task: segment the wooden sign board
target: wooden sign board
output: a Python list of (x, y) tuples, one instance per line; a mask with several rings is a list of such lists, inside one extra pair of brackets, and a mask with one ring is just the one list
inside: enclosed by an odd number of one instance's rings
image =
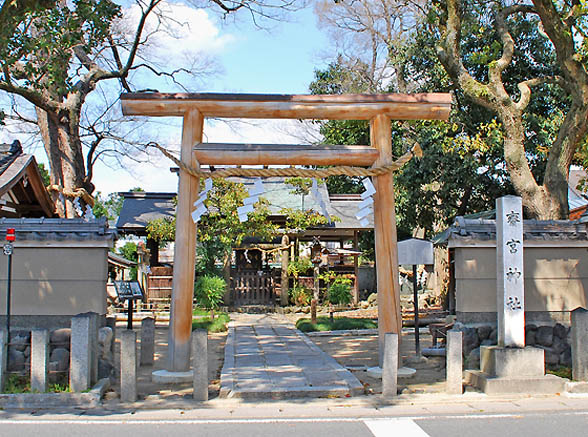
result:
[(427, 240), (412, 238), (411, 239), (405, 240), (398, 243), (398, 265), (434, 265), (434, 260), (433, 243)]
[(145, 295), (138, 281), (114, 281), (115, 288), (117, 292), (118, 298), (121, 300), (145, 300)]

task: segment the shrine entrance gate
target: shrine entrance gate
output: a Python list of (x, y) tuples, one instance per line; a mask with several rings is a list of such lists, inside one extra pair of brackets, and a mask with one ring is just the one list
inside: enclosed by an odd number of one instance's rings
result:
[[(176, 237), (169, 341), (168, 372), (181, 372), (189, 370), (196, 235), (196, 227), (191, 217), (192, 206), (198, 197), (199, 177), (213, 176), (198, 170), (200, 165), (315, 165), (387, 167), (389, 169), (373, 177), (376, 192), (374, 196), (374, 219), (377, 278), (380, 366), (382, 362), (385, 332), (400, 334), (402, 323), (400, 310), (397, 256), (397, 242), (393, 174), (390, 170), (395, 168), (391, 148), (391, 120), (448, 120), (452, 96), (444, 94), (322, 95), (199, 94), (134, 93), (121, 95), (123, 114), (133, 116), (183, 116), (183, 124), (177, 213), (176, 218)], [(289, 119), (370, 120), (370, 146), (334, 146), (322, 147), (238, 144), (207, 144), (202, 142), (205, 117), (224, 118)], [(214, 177), (232, 174), (222, 170), (214, 173)], [(286, 176), (282, 167), (278, 173), (272, 174)], [(228, 169), (233, 170), (255, 170), (251, 169)]]

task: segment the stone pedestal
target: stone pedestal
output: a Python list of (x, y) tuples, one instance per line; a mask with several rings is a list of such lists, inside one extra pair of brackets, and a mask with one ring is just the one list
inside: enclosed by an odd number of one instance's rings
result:
[(49, 351), (49, 331), (45, 329), (33, 329), (31, 333), (31, 391), (36, 392), (43, 393), (47, 391), (48, 381)]
[(572, 352), (572, 376), (574, 381), (588, 381), (588, 311), (582, 308), (578, 308), (571, 313), (571, 324), (572, 340), (571, 344)]
[(141, 325), (141, 338), (140, 361), (140, 365), (145, 366), (152, 366), (154, 363), (155, 330), (155, 319), (151, 317), (147, 317), (142, 320)]
[(480, 371), (472, 370), (466, 371), (466, 384), (473, 386), (489, 394), (527, 393), (532, 394), (549, 394), (560, 393), (565, 390), (565, 379), (552, 375), (545, 375), (544, 362), (544, 350), (532, 347), (518, 348), (507, 348), (496, 346), (481, 346), (480, 351)]
[(122, 402), (133, 402), (137, 400), (137, 363), (136, 340), (136, 332), (129, 330), (125, 330), (120, 333), (120, 348), (121, 352), (120, 359), (120, 382), (121, 386), (120, 397)]
[(446, 361), (446, 391), (450, 394), (463, 394), (463, 359), (462, 350), (463, 336), (462, 332), (450, 330), (447, 334)]

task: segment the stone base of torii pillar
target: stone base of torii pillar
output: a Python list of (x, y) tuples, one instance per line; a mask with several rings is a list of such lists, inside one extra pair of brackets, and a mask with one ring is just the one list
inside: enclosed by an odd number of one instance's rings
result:
[(480, 370), (466, 370), (465, 375), (465, 384), (475, 387), (487, 394), (515, 394), (519, 393), (532, 394), (551, 394), (560, 393), (565, 390), (565, 379), (545, 373), (544, 350), (532, 347), (517, 348), (493, 346), (481, 346), (480, 351)]

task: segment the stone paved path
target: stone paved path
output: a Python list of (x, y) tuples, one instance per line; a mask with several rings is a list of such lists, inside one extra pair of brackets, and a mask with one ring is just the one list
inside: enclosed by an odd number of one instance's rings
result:
[(259, 398), (272, 398), (345, 396), (363, 394), (363, 386), (356, 377), (321, 350), (306, 336), (285, 321), (266, 316), (253, 317), (249, 315), (244, 319), (238, 320), (230, 327), (225, 348), (225, 360), (221, 375), (220, 397)]

